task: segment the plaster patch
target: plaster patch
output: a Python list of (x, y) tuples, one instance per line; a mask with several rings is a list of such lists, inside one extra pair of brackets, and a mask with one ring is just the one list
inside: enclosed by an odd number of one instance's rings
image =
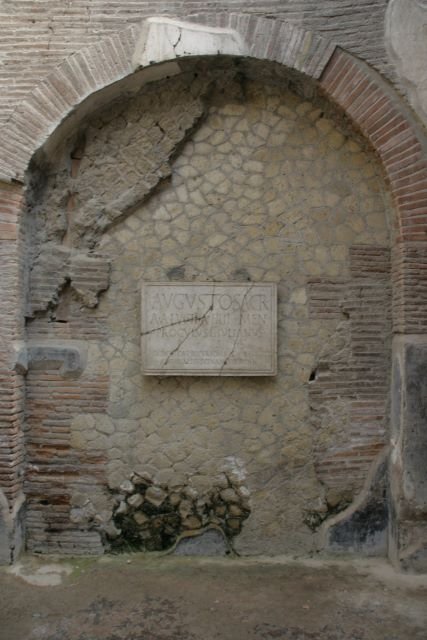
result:
[(7, 569), (8, 573), (16, 576), (22, 579), (30, 585), (37, 586), (47, 587), (60, 585), (63, 581), (65, 577), (69, 576), (72, 572), (72, 568), (70, 565), (58, 564), (47, 564), (36, 568), (32, 565), (27, 565), (21, 562), (20, 562)]

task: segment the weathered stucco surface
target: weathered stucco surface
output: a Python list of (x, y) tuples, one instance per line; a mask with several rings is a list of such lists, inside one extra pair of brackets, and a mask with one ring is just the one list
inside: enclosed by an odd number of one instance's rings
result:
[[(191, 63), (182, 75), (146, 86), (140, 96), (120, 101), (94, 118), (69, 146), (67, 156), (38, 168), (34, 177), (45, 176), (44, 191), (31, 191), (33, 232), (28, 332), (31, 341), (49, 340), (71, 345), (85, 336), (87, 365), (79, 383), (83, 391), (71, 391), (66, 409), (55, 407), (43, 394), (43, 380), (56, 379), (55, 371), (31, 371), (28, 380), (28, 545), (35, 550), (75, 550), (79, 540), (102, 529), (104, 542), (121, 540), (118, 519), (132, 495), (131, 512), (142, 508), (149, 486), (157, 493), (153, 511), (137, 517), (156, 549), (155, 526), (172, 526), (172, 534), (213, 525), (226, 529), (239, 553), (307, 552), (315, 547), (315, 529), (329, 516), (345, 508), (362, 489), (370, 467), (385, 445), (390, 336), (389, 250), (393, 221), (388, 193), (377, 160), (338, 115), (317, 98), (307, 99), (290, 90), (294, 87), (302, 94), (310, 89), (261, 82), (257, 73), (252, 79), (232, 64)], [(274, 281), (278, 287), (278, 376), (273, 378), (143, 377), (141, 369), (139, 306), (142, 281)], [(68, 485), (49, 489), (57, 498), (42, 500), (47, 486), (40, 465), (40, 447), (48, 451), (53, 441), (47, 423), (56, 424), (62, 409), (60, 436), (69, 475)], [(90, 481), (80, 465), (96, 465), (96, 482)], [(68, 266), (73, 259), (83, 261), (79, 279)], [(164, 523), (162, 504), (180, 518)], [(97, 259), (100, 266), (91, 273), (84, 262)], [(95, 387), (97, 396), (85, 395), (85, 385)], [(51, 527), (55, 512), (62, 511), (56, 529)], [(137, 477), (143, 477), (144, 490), (134, 489)], [(51, 258), (59, 254), (66, 257), (59, 264)], [(92, 291), (89, 301), (80, 291)]]
[(407, 93), (411, 104), (423, 122), (427, 127), (427, 2), (423, 0), (417, 0), (409, 3), (405, 0), (390, 0), (387, 9), (385, 21), (385, 44), (391, 61), (394, 65), (399, 79)]

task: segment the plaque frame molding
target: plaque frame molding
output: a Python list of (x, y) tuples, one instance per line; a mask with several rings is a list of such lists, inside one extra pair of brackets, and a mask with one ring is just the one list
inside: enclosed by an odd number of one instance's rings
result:
[[(200, 377), (274, 377), (278, 374), (277, 359), (277, 327), (278, 323), (277, 312), (277, 282), (253, 282), (231, 281), (224, 282), (204, 281), (144, 281), (141, 285), (141, 302), (140, 306), (141, 312), (140, 324), (141, 332), (141, 358), (142, 372), (144, 376), (177, 377), (185, 376)], [(251, 369), (246, 370), (235, 368), (224, 368), (224, 363), (221, 368), (203, 369), (194, 368), (184, 370), (179, 368), (169, 369), (143, 366), (146, 359), (146, 339), (149, 334), (171, 325), (166, 325), (144, 332), (144, 291), (151, 286), (171, 286), (194, 287), (201, 286), (225, 288), (230, 287), (244, 287), (249, 291), (255, 288), (267, 287), (271, 289), (271, 312), (270, 361), (271, 365), (269, 369)], [(227, 362), (229, 355), (224, 358)], [(187, 338), (178, 346), (180, 347)]]

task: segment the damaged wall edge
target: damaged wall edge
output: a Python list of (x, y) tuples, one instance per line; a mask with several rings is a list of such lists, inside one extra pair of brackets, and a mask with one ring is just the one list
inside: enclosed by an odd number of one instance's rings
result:
[(320, 528), (317, 541), (318, 550), (335, 553), (356, 553), (369, 556), (386, 555), (387, 551), (388, 514), (387, 498), (388, 488), (388, 460), (390, 448), (386, 445), (372, 464), (371, 468), (362, 491), (348, 508), (325, 521)]
[(390, 557), (396, 568), (415, 573), (425, 573), (427, 569), (427, 527), (426, 523), (427, 505), (427, 467), (425, 462), (427, 457), (427, 338), (421, 335), (395, 336), (393, 348), (392, 421), (392, 431), (390, 465), (390, 480), (391, 502), (393, 509), (393, 520), (389, 535)]
[(86, 350), (84, 347), (68, 346), (54, 346), (50, 341), (49, 344), (41, 345), (34, 345), (29, 343), (27, 347), (21, 347), (16, 355), (15, 370), (19, 373), (25, 375), (30, 368), (40, 369), (59, 368), (59, 374), (63, 377), (73, 378), (79, 377), (84, 370), (86, 365)]
[(25, 495), (21, 493), (15, 501), (11, 509), (9, 508), (9, 504), (3, 492), (0, 489), (0, 566), (5, 565), (12, 564), (24, 549), (25, 545)]

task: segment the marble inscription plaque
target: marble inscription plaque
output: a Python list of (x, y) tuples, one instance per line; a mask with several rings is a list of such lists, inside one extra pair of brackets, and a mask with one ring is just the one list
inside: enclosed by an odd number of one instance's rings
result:
[(273, 376), (277, 373), (276, 329), (277, 325), (276, 285), (272, 283), (143, 283), (141, 310), (143, 374), (151, 375)]

